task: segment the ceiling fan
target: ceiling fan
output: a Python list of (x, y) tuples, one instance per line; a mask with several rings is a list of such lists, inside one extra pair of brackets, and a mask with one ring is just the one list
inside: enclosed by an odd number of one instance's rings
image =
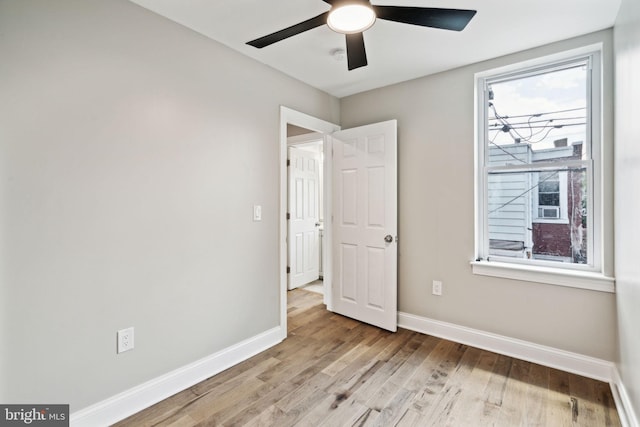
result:
[(367, 60), (363, 36), (363, 32), (372, 26), (376, 19), (382, 19), (421, 26), (458, 31), (463, 30), (475, 14), (475, 10), (418, 7), (386, 6), (371, 5), (370, 0), (322, 0), (331, 5), (330, 10), (307, 20), (273, 33), (246, 43), (259, 49), (320, 26), (326, 24), (334, 31), (345, 34), (348, 64), (348, 71), (367, 65)]

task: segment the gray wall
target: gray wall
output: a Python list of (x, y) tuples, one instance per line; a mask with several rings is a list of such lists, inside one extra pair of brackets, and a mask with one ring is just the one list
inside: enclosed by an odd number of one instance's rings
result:
[[(603, 31), (583, 37), (356, 95), (341, 99), (341, 125), (345, 128), (390, 119), (398, 119), (399, 182), (399, 310), (413, 314), (508, 336), (612, 361), (616, 359), (616, 333), (615, 294), (472, 275), (469, 262), (474, 258), (474, 73), (536, 57), (602, 41), (605, 45), (604, 116), (604, 137), (608, 170), (612, 162), (612, 31)], [(442, 280), (444, 285), (442, 297), (431, 295), (431, 280)], [(612, 193), (610, 179), (604, 184), (607, 189), (606, 214), (611, 218)], [(612, 248), (608, 246), (607, 256), (612, 257)]]
[(616, 72), (616, 133), (615, 186), (616, 260), (618, 321), (620, 349), (619, 371), (633, 405), (636, 416), (640, 418), (640, 264), (638, 260), (638, 242), (640, 242), (640, 194), (637, 186), (640, 181), (640, 121), (638, 116), (640, 108), (640, 3), (636, 0), (623, 0), (615, 28)]
[[(70, 404), (73, 412), (279, 325), (278, 223), (279, 193), (279, 108), (282, 104), (335, 123), (339, 117), (339, 101), (124, 0), (0, 0), (0, 268), (1, 328), (0, 403), (48, 402)], [(116, 330), (131, 326), (136, 329), (136, 349), (116, 356)], [(252, 204), (263, 204), (263, 222), (252, 222)]]

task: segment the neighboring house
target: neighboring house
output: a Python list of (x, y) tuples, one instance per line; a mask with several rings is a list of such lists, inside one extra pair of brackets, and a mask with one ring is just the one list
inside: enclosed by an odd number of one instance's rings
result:
[[(580, 263), (584, 263), (586, 258), (586, 220), (584, 206), (586, 199), (583, 182), (584, 173), (579, 170), (562, 171), (542, 171), (533, 173), (521, 172), (491, 176), (489, 183), (489, 219), (490, 253), (494, 255)], [(516, 143), (508, 145), (493, 145), (489, 151), (489, 161), (491, 165), (563, 161), (582, 158), (583, 143), (578, 141), (568, 146), (566, 138), (554, 141), (554, 148), (532, 150), (532, 145), (525, 143)]]

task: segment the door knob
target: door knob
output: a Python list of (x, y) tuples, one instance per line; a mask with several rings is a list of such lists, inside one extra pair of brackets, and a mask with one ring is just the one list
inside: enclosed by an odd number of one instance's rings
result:
[(393, 242), (393, 237), (390, 235), (386, 235), (384, 238), (384, 239), (386, 243), (390, 243)]

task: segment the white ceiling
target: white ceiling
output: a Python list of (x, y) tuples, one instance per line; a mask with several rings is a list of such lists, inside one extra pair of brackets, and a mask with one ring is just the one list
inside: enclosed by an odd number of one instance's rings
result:
[(341, 97), (469, 64), (603, 29), (613, 26), (621, 0), (371, 0), (374, 5), (437, 7), (478, 10), (477, 14), (462, 32), (449, 31), (379, 20), (364, 35), (369, 66), (351, 71), (347, 70), (346, 59), (341, 62), (334, 59), (331, 54), (334, 49), (345, 48), (344, 36), (322, 26), (261, 49), (246, 45), (246, 42), (298, 23), (329, 10), (330, 5), (320, 0), (130, 0), (323, 91)]

